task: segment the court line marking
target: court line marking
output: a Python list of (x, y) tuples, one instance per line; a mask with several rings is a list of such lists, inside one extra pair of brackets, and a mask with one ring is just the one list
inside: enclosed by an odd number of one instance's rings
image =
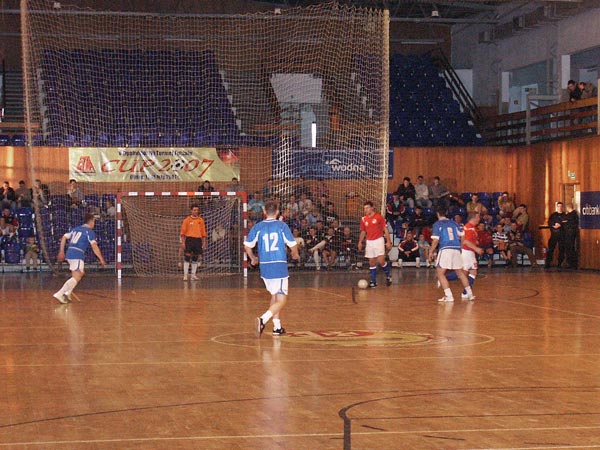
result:
[[(207, 440), (259, 439), (278, 438), (311, 437), (342, 437), (342, 433), (291, 433), (287, 434), (238, 435), (189, 436), (185, 437), (158, 437), (137, 438), (103, 439), (75, 440), (40, 441), (0, 443), (0, 447), (12, 446), (78, 444), (106, 443), (129, 442), (162, 442), (192, 440), (198, 441)], [(424, 430), (404, 431), (393, 431), (353, 432), (352, 435), (357, 436), (405, 435), (431, 433), (447, 433), (451, 434), (460, 433), (465, 433), (533, 431), (554, 431), (577, 430), (587, 430), (600, 429), (600, 425), (598, 426), (557, 427), (511, 428), (491, 428)], [(527, 447), (523, 448), (511, 447), (505, 447), (499, 448), (489, 447), (471, 450), (507, 450), (536, 449), (549, 448), (547, 447)], [(551, 448), (600, 448), (600, 445), (573, 446), (553, 447)]]
[[(543, 358), (600, 357), (600, 353), (571, 353), (573, 354), (507, 355), (479, 355), (475, 356), (471, 355), (455, 356), (418, 356), (369, 358), (346, 358), (300, 359), (282, 359), (270, 361), (273, 363), (305, 363), (309, 362), (320, 363), (350, 362), (363, 361), (369, 362), (378, 361), (430, 360), (466, 360), (489, 359), (508, 359), (512, 358), (516, 359), (527, 358)], [(255, 359), (253, 360), (224, 360), (202, 361), (167, 361), (145, 362), (116, 362), (94, 363), (65, 363), (17, 364), (11, 364), (11, 367), (67, 367), (100, 366), (151, 366), (162, 365), (166, 366), (187, 365), (220, 364), (262, 364), (266, 361), (262, 359)], [(356, 348), (346, 348), (347, 351), (356, 351)], [(294, 350), (304, 350), (307, 348), (294, 348)], [(266, 348), (265, 350), (271, 350), (274, 348)], [(389, 347), (390, 350), (395, 348)]]
[[(314, 291), (320, 293), (335, 296), (340, 297), (346, 299), (348, 299), (348, 296), (346, 295), (337, 294), (337, 293), (324, 290), (315, 288), (308, 288), (308, 290)], [(334, 289), (336, 288), (331, 288)]]

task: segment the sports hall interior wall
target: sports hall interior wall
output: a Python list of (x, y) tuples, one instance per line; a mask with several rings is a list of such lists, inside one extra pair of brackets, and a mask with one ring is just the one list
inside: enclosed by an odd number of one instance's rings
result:
[[(538, 226), (547, 223), (547, 218), (554, 209), (554, 201), (563, 200), (563, 184), (576, 183), (580, 191), (600, 191), (600, 156), (597, 150), (600, 145), (600, 137), (585, 138), (519, 147), (432, 147), (426, 148), (406, 147), (394, 149), (394, 177), (388, 181), (388, 192), (395, 190), (405, 175), (415, 179), (419, 175), (423, 175), (429, 184), (437, 174), (452, 192), (507, 191), (514, 196), (516, 203), (527, 203), (530, 215), (530, 229), (534, 235), (536, 247), (545, 246), (548, 236), (546, 230), (538, 230)], [(33, 147), (34, 161), (39, 172), (44, 174), (43, 182), (49, 184), (53, 194), (66, 192), (69, 177), (67, 148)], [(240, 148), (241, 182), (249, 192), (262, 189), (271, 173), (271, 168), (263, 163), (270, 160), (270, 148), (265, 148)], [(0, 171), (14, 186), (21, 178), (31, 185), (27, 171), (25, 147), (1, 147), (0, 152)], [(600, 270), (600, 230), (581, 230), (581, 268)], [(84, 192), (101, 192), (167, 190), (182, 190), (181, 183), (148, 184), (144, 183), (109, 183), (86, 186), (81, 182)], [(346, 181), (328, 181), (332, 188), (337, 183), (344, 183), (344, 189), (331, 189), (340, 193), (331, 199), (343, 218), (350, 208), (355, 212), (360, 210), (361, 199), (349, 199), (343, 194), (352, 190), (352, 185)], [(200, 180), (183, 188), (192, 191), (200, 184)], [(215, 183), (217, 188), (224, 188), (225, 183)], [(568, 177), (574, 173), (575, 179)]]

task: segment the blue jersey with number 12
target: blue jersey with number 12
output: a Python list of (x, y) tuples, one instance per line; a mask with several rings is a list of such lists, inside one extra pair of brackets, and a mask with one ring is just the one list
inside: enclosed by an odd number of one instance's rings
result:
[(464, 234), (455, 222), (446, 218), (444, 218), (437, 221), (433, 226), (432, 237), (439, 240), (439, 249), (461, 249), (461, 237)]
[(287, 224), (275, 219), (266, 219), (253, 226), (246, 239), (244, 245), (251, 248), (257, 246), (261, 277), (267, 279), (288, 278), (288, 270), (286, 246), (293, 247), (296, 242)]
[(91, 243), (96, 241), (96, 236), (94, 231), (88, 225), (82, 225), (72, 229), (71, 231), (65, 234), (69, 241), (69, 245), (65, 257), (67, 260), (72, 259), (76, 259), (83, 260), (87, 249)]

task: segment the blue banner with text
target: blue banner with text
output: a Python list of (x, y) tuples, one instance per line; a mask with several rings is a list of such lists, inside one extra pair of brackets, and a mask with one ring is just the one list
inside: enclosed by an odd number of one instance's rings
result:
[(589, 192), (580, 192), (580, 210), (579, 212), (580, 224), (580, 229), (600, 229), (600, 191), (591, 191)]

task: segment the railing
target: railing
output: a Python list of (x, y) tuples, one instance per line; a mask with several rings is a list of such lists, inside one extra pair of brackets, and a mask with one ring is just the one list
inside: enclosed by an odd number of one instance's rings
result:
[(567, 138), (577, 136), (598, 134), (598, 98), (590, 98), (573, 102), (566, 102), (515, 113), (496, 116), (486, 120), (483, 129), (483, 135), (486, 142), (490, 145), (528, 145), (533, 143)]
[(441, 49), (436, 49), (430, 53), (434, 63), (440, 70), (446, 82), (461, 105), (466, 113), (469, 115), (475, 126), (478, 130), (481, 128), (483, 117), (473, 98), (469, 93), (460, 79), (444, 53)]
[(4, 116), (6, 105), (6, 79), (5, 72), (6, 74), (5, 66), (5, 62), (6, 61), (2, 60), (0, 71), (0, 80), (1, 84), (0, 97), (0, 122), (2, 121)]

